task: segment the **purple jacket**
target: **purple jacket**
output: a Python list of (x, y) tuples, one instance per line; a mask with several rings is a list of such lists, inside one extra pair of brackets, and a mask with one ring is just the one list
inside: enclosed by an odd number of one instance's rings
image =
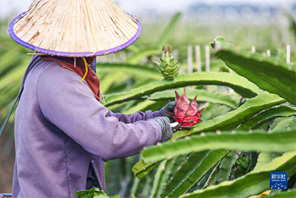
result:
[(81, 77), (69, 70), (62, 68), (56, 63), (42, 61), (32, 68), (32, 65), (40, 58), (34, 57), (29, 66), (32, 71), (25, 73), (24, 89), (16, 111), (15, 128), (16, 155), (13, 182), (13, 197), (47, 197), (61, 198), (68, 197), (76, 197), (75, 192), (86, 188), (87, 175), (90, 163), (93, 165), (101, 188), (105, 190), (104, 162), (114, 158), (131, 156), (140, 152), (143, 147), (155, 144), (161, 139), (161, 129), (157, 122), (151, 118), (162, 115), (161, 111), (153, 112), (149, 111), (145, 113), (139, 112), (130, 115), (114, 114), (96, 100), (93, 93), (85, 82), (80, 82)]

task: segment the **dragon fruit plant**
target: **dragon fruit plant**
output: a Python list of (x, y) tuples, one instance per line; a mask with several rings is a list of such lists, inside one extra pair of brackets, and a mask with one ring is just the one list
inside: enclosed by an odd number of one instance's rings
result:
[(179, 65), (177, 60), (176, 60), (172, 54), (172, 50), (170, 46), (168, 46), (168, 51), (166, 51), (164, 46), (163, 45), (162, 53), (162, 57), (160, 58), (156, 61), (154, 61), (157, 70), (163, 75), (166, 80), (173, 80), (178, 73), (180, 65)]
[(184, 93), (181, 97), (177, 92), (175, 92), (176, 96), (176, 105), (174, 110), (174, 114), (171, 116), (182, 126), (193, 126), (196, 124), (200, 123), (202, 120), (199, 119), (203, 110), (203, 109), (198, 110), (198, 106), (196, 100), (197, 96), (196, 95), (194, 99), (191, 104), (188, 98), (187, 98), (185, 89), (184, 88)]

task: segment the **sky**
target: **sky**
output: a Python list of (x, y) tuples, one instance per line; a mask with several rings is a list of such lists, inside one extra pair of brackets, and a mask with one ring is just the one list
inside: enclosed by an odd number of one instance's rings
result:
[[(158, 9), (164, 12), (172, 12), (181, 11), (191, 4), (195, 2), (206, 2), (210, 4), (233, 3), (244, 2), (254, 4), (274, 4), (272, 5), (278, 4), (282, 5), (285, 4), (287, 5), (292, 2), (295, 2), (296, 0), (113, 0), (119, 4), (122, 9), (134, 15), (138, 15), (142, 13), (140, 12), (145, 9)], [(6, 18), (11, 19), (19, 13), (27, 10), (32, 0), (0, 0), (0, 19)]]

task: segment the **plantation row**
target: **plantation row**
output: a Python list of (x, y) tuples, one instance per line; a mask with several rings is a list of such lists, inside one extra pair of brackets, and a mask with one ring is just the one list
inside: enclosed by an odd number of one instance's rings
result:
[[(181, 66), (167, 77), (167, 73), (158, 68), (158, 72), (155, 65), (156, 56), (161, 54), (161, 47), (168, 43), (180, 18), (178, 13), (166, 28), (155, 44), (146, 45), (137, 43), (128, 48), (126, 61), (115, 63), (102, 62), (98, 57), (97, 72), (101, 82), (102, 91), (105, 95), (105, 105), (114, 112), (129, 113), (136, 111), (157, 110), (163, 107), (167, 102), (175, 99), (174, 91), (182, 92), (185, 88), (188, 98), (192, 101), (196, 94), (200, 109), (205, 108), (201, 118), (203, 122), (196, 125), (193, 129), (176, 132), (169, 142), (145, 148), (139, 156), (111, 161), (106, 163), (106, 170), (108, 194), (119, 194), (123, 197), (245, 197), (265, 193), (272, 197), (292, 197), (296, 195), (296, 190), (292, 188), (295, 184), (296, 172), (296, 124), (295, 120), (296, 112), (296, 68), (293, 62), (296, 57), (291, 57), (291, 64), (286, 63), (283, 51), (270, 57), (260, 53), (254, 53), (230, 43), (221, 37), (217, 37), (212, 43), (213, 53), (211, 60), (211, 72), (199, 72), (187, 73), (187, 66), (181, 50), (181, 56), (178, 62), (174, 62), (174, 67)], [(0, 36), (0, 57), (0, 119), (2, 123), (11, 106), (18, 92), (22, 77), (30, 60), (29, 51), (12, 42), (7, 36)], [(288, 173), (288, 190), (270, 190), (269, 181), (269, 174), (275, 171)], [(13, 133), (14, 116), (11, 116), (6, 133)], [(230, 68), (233, 72), (229, 73)]]

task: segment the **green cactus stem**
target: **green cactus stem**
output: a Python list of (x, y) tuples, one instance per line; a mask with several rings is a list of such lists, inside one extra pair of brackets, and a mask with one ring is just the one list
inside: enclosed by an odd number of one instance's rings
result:
[(271, 57), (260, 55), (262, 54), (248, 52), (244, 50), (235, 48), (232, 44), (230, 44), (220, 37), (217, 37), (212, 44), (214, 51), (215, 55), (222, 59), (226, 64), (230, 68), (238, 74), (245, 77), (249, 80), (254, 83), (259, 87), (264, 90), (278, 95), (284, 98), (293, 104), (296, 104), (296, 69), (295, 65), (290, 65), (286, 63), (282, 60)]
[(231, 150), (222, 160), (219, 167), (219, 174), (217, 179), (218, 183), (229, 180), (232, 169), (232, 167), (235, 163), (238, 157), (237, 154), (237, 150)]
[(243, 132), (239, 132), (231, 131), (233, 132), (211, 133), (198, 135), (178, 140), (174, 142), (168, 142), (161, 145), (156, 146), (152, 146), (143, 150), (141, 154), (143, 157), (145, 162), (151, 162), (165, 159), (170, 158), (188, 153), (193, 152), (201, 151), (211, 149), (239, 149), (245, 151), (258, 151), (275, 152), (279, 152), (296, 151), (296, 147), (295, 143), (296, 139), (296, 130), (290, 131), (281, 132), (273, 133), (268, 133), (260, 131), (253, 132), (249, 133)]
[(213, 151), (204, 151), (196, 153), (191, 154), (187, 160), (182, 164), (179, 171), (174, 175), (172, 180), (168, 184), (168, 186), (165, 192), (167, 192), (162, 195), (162, 197), (168, 196), (169, 197), (178, 197), (183, 194), (187, 192), (194, 184), (196, 184), (199, 179), (214, 166), (227, 154), (228, 150), (215, 150)]
[(234, 73), (230, 73), (222, 72), (219, 73), (215, 72), (205, 72), (203, 73), (193, 73), (181, 75), (177, 76), (173, 81), (162, 80), (151, 83), (134, 89), (127, 92), (116, 93), (116, 94), (105, 95), (105, 106), (109, 106), (131, 100), (140, 98), (147, 95), (154, 93), (158, 91), (162, 91), (171, 88), (176, 88), (194, 85), (214, 85), (227, 86), (233, 89), (239, 94), (243, 96), (248, 98), (253, 97), (262, 92), (256, 85), (250, 82), (246, 79)]
[[(296, 152), (288, 152), (282, 156), (277, 158), (271, 162), (263, 166), (259, 169), (253, 171), (235, 180), (231, 181), (227, 181), (215, 186), (211, 186), (206, 189), (200, 190), (180, 196), (182, 198), (191, 198), (214, 197), (248, 197), (252, 195), (257, 195), (265, 191), (270, 189), (270, 172), (287, 172), (289, 178), (296, 173), (295, 165), (296, 161)], [(295, 194), (295, 190), (291, 190), (293, 191), (283, 193), (283, 196), (281, 196), (281, 193), (273, 197), (290, 197), (286, 195), (291, 195)]]

